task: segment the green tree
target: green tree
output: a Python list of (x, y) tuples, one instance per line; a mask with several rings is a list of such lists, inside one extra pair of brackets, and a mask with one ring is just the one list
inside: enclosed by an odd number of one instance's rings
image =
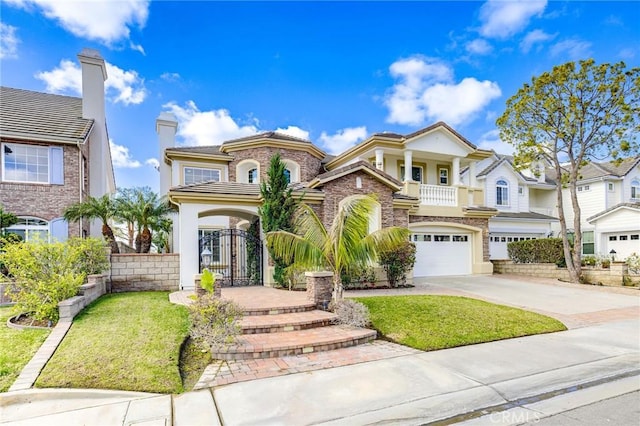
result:
[(136, 252), (149, 253), (151, 248), (153, 236), (152, 230), (158, 230), (162, 229), (162, 225), (168, 224), (162, 221), (173, 211), (170, 205), (165, 199), (158, 196), (159, 195), (146, 187), (144, 188), (137, 188), (135, 196), (136, 203), (135, 208), (137, 224), (141, 232), (139, 232), (140, 244), (136, 244)]
[[(637, 136), (640, 129), (640, 68), (627, 69), (624, 63), (598, 65), (590, 58), (579, 63), (571, 62), (557, 66), (551, 71), (532, 78), (531, 83), (525, 85), (513, 96), (507, 100), (506, 109), (497, 122), (502, 140), (514, 145), (516, 166), (520, 168), (535, 166), (544, 162), (552, 164), (558, 179), (557, 200), (564, 254), (571, 281), (579, 283), (582, 247), (581, 222), (581, 212), (577, 197), (576, 184), (580, 177), (580, 169), (590, 161), (608, 158), (616, 159), (634, 154), (638, 149)], [(575, 236), (572, 247), (567, 235), (569, 228), (565, 215), (568, 208), (573, 208), (574, 218), (572, 226)], [(562, 195), (563, 186), (570, 190), (571, 206), (564, 206)]]
[(5, 211), (0, 203), (0, 236), (5, 234), (5, 228), (7, 228), (18, 223), (18, 217), (11, 213)]
[(86, 219), (90, 220), (99, 219), (102, 221), (102, 234), (109, 245), (112, 253), (119, 253), (119, 249), (112, 229), (109, 222), (117, 216), (114, 202), (108, 193), (98, 198), (89, 196), (86, 201), (80, 202), (72, 205), (67, 208), (62, 216), (69, 222), (75, 222), (81, 219)]
[[(292, 192), (285, 172), (286, 167), (278, 153), (270, 158), (270, 164), (267, 173), (267, 181), (260, 184), (260, 190), (263, 201), (263, 203), (259, 210), (263, 231), (266, 233), (274, 231), (292, 231), (291, 220), (296, 208), (296, 202), (292, 196)], [(286, 284), (286, 276), (285, 269), (291, 264), (269, 249), (269, 254), (274, 264), (274, 280), (283, 288)]]
[(138, 233), (142, 230), (136, 228), (138, 214), (136, 210), (136, 188), (118, 188), (116, 197), (114, 198), (117, 219), (125, 223), (127, 227), (127, 238), (129, 247), (133, 247), (135, 239), (136, 233)]
[(329, 229), (324, 226), (311, 207), (303, 203), (299, 205), (294, 216), (293, 225), (295, 232), (281, 231), (268, 232), (266, 236), (268, 247), (278, 256), (289, 262), (311, 269), (326, 269), (333, 272), (333, 298), (336, 302), (342, 299), (342, 290), (341, 274), (351, 268), (361, 268), (377, 261), (381, 252), (392, 250), (404, 244), (411, 232), (406, 228), (398, 227), (384, 228), (369, 234), (369, 221), (376, 202), (373, 197), (366, 195), (357, 195), (346, 200), (337, 213)]

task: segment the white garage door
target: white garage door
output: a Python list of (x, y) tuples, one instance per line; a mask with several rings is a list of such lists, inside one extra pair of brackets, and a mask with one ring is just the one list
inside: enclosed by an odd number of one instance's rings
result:
[(471, 234), (453, 233), (414, 233), (411, 238), (416, 245), (416, 262), (414, 268), (414, 277), (418, 277), (452, 275), (466, 275), (471, 274), (472, 270), (471, 245)]
[(490, 260), (505, 259), (509, 259), (507, 244), (511, 242), (542, 238), (543, 236), (536, 234), (505, 234), (491, 233), (489, 239)]
[(636, 232), (630, 233), (613, 233), (603, 234), (606, 246), (603, 254), (609, 254), (611, 250), (615, 250), (616, 254), (615, 256), (616, 260), (624, 260), (633, 253), (640, 253), (640, 233)]

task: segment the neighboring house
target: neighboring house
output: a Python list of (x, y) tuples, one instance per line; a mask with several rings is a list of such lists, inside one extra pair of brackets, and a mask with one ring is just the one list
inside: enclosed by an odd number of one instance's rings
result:
[[(538, 168), (537, 176), (529, 170), (520, 172), (515, 169), (512, 157), (493, 153), (492, 156), (478, 163), (476, 179), (484, 189), (484, 204), (489, 207), (495, 207), (499, 213), (489, 219), (489, 250), (491, 259), (508, 259), (507, 246), (509, 242), (550, 237), (558, 220), (553, 214), (556, 203), (556, 183), (546, 175), (543, 167)], [(462, 179), (464, 183), (469, 183), (470, 169), (465, 169), (462, 173)]]
[[(489, 261), (489, 218), (497, 213), (496, 209), (485, 207), (484, 189), (475, 182), (476, 163), (490, 157), (492, 153), (478, 148), (446, 124), (439, 123), (408, 135), (378, 133), (338, 156), (330, 157), (309, 141), (271, 132), (225, 142), (219, 146), (175, 147), (176, 118), (168, 113), (161, 113), (156, 122), (161, 154), (161, 195), (166, 195), (179, 209), (174, 228), (174, 248), (180, 253), (181, 288), (194, 287), (193, 277), (205, 264), (223, 275), (223, 279), (242, 284), (255, 283), (257, 262), (262, 268), (260, 283), (272, 284), (273, 280), (266, 256), (253, 263), (248, 258), (256, 254), (258, 209), (261, 204), (259, 185), (265, 179), (270, 157), (279, 152), (286, 165), (294, 196), (299, 197), (312, 206), (322, 221), (329, 226), (342, 201), (356, 194), (375, 194), (378, 204), (370, 223), (371, 231), (391, 225), (409, 227), (417, 247), (417, 260), (414, 270), (414, 277), (491, 273), (492, 265)], [(463, 166), (473, 171), (471, 182), (465, 185), (459, 178)]]
[(64, 210), (71, 204), (85, 200), (89, 194), (96, 197), (116, 191), (106, 126), (104, 99), (104, 82), (107, 78), (105, 62), (97, 51), (85, 48), (78, 56), (82, 69), (83, 98), (56, 95), (0, 86), (0, 202), (4, 210), (18, 216), (20, 222), (8, 229), (28, 240), (35, 238), (63, 241), (72, 236), (100, 235), (100, 224), (91, 225), (85, 221), (69, 224), (62, 218)]
[[(640, 157), (634, 157), (618, 162), (589, 163), (580, 169), (580, 176), (577, 185), (577, 196), (581, 211), (582, 249), (583, 255), (595, 255), (610, 256), (611, 250), (615, 251), (615, 259), (623, 260), (634, 252), (640, 254)], [(569, 190), (563, 188), (563, 202), (568, 229), (573, 228), (574, 217)], [(554, 172), (548, 170), (547, 174)]]

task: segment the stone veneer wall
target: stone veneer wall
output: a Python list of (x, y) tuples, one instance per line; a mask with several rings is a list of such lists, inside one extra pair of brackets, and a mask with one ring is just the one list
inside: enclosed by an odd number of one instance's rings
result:
[(80, 287), (77, 296), (61, 301), (58, 305), (60, 321), (63, 322), (70, 322), (83, 309), (91, 303), (107, 292), (106, 275), (89, 275), (87, 278), (88, 282)]
[(315, 178), (318, 174), (322, 172), (321, 164), (321, 160), (317, 158), (305, 151), (292, 149), (261, 147), (250, 148), (250, 149), (235, 151), (230, 154), (234, 156), (234, 160), (229, 163), (229, 182), (236, 182), (236, 167), (241, 161), (249, 159), (257, 161), (260, 165), (260, 181), (263, 182), (267, 180), (267, 172), (271, 157), (277, 153), (280, 153), (282, 159), (294, 161), (300, 166), (300, 181), (307, 182)]
[(447, 217), (437, 216), (419, 216), (409, 215), (409, 223), (424, 222), (447, 222), (467, 225), (482, 229), (483, 257), (483, 262), (489, 262), (490, 253), (489, 252), (489, 220), (482, 218)]
[[(531, 276), (569, 281), (569, 274), (566, 268), (560, 268), (552, 263), (540, 263), (536, 264), (528, 263), (514, 263), (510, 260), (493, 260), (495, 274), (506, 274)], [(586, 282), (594, 284), (599, 284), (613, 286), (619, 286), (624, 285), (624, 277), (626, 276), (631, 282), (636, 284), (640, 283), (640, 277), (628, 275), (628, 266), (623, 262), (612, 262), (610, 268), (606, 269), (586, 268), (582, 268), (582, 275)]]
[(179, 254), (113, 254), (111, 257), (111, 292), (141, 291), (175, 291), (179, 290)]

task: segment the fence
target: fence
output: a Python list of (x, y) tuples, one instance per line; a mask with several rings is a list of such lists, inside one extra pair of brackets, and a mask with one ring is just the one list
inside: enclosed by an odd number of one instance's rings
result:
[(179, 291), (179, 254), (171, 253), (173, 254), (113, 254), (111, 257), (111, 292), (144, 291)]

